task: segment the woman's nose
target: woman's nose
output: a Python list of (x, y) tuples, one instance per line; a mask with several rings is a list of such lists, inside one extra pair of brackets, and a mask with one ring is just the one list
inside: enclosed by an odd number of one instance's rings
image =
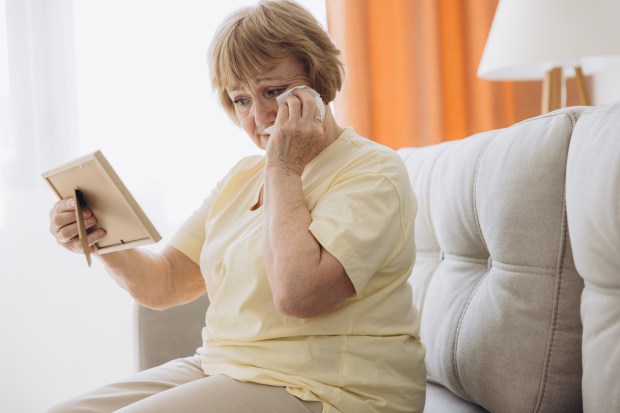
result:
[(263, 128), (269, 126), (275, 122), (278, 107), (275, 99), (260, 99), (255, 102), (254, 107), (254, 116), (256, 125)]

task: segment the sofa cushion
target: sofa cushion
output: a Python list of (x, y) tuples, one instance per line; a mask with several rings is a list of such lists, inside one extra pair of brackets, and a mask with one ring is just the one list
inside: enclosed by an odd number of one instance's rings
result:
[(579, 314), (580, 296), (583, 284), (574, 267), (567, 229), (564, 197), (566, 160), (572, 130), (583, 108), (570, 108), (528, 120), (507, 128), (429, 147), (400, 149), (420, 204), (416, 224), (417, 259), (411, 279), (416, 302), (421, 312), (421, 337), (427, 348), (427, 365), (429, 381), (440, 384), (461, 398), (495, 412), (581, 412), (581, 324)]
[(620, 412), (620, 381), (617, 376), (620, 369), (620, 146), (620, 103), (595, 107), (583, 113), (574, 131), (568, 159), (567, 180), (567, 211), (576, 267), (585, 283), (581, 304), (581, 311), (583, 326), (583, 403), (585, 412)]

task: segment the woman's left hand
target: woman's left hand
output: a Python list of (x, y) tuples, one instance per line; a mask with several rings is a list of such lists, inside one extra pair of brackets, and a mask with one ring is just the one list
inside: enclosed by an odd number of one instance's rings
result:
[(297, 174), (301, 175), (306, 165), (320, 153), (326, 146), (325, 132), (322, 119), (314, 98), (308, 89), (304, 88), (295, 89), (279, 106), (274, 130), (268, 142), (266, 150), (267, 162), (274, 166), (281, 166)]

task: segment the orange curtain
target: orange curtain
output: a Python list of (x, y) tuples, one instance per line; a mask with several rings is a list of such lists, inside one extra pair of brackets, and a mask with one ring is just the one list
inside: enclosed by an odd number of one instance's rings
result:
[(498, 0), (327, 0), (328, 29), (335, 43), (343, 52), (347, 73), (345, 84), (335, 103), (336, 117), (341, 124), (353, 126), (358, 133), (395, 149), (406, 146), (420, 146), (468, 136), (475, 133), (507, 126), (527, 118), (540, 114), (541, 82), (495, 82), (478, 79), (476, 73)]

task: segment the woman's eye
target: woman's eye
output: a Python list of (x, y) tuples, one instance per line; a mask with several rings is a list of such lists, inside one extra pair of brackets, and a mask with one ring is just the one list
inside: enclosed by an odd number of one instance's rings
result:
[(248, 113), (251, 106), (251, 100), (248, 98), (240, 97), (233, 99), (234, 106), (237, 113)]
[(249, 99), (245, 98), (237, 98), (233, 101), (236, 106), (240, 106), (241, 107), (245, 106), (249, 104)]
[(267, 89), (266, 94), (269, 97), (276, 97), (282, 93), (285, 89), (286, 88), (274, 88), (270, 89)]

